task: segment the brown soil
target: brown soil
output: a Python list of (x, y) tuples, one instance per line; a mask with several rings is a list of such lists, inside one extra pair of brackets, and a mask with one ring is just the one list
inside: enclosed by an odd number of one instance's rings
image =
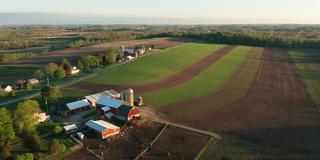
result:
[(62, 58), (67, 58), (72, 64), (76, 64), (79, 58), (80, 57), (86, 55), (99, 55), (103, 54), (111, 48), (120, 48), (122, 44), (123, 45), (127, 47), (133, 47), (137, 45), (141, 45), (142, 44), (148, 46), (154, 44), (157, 49), (158, 47), (162, 49), (174, 46), (182, 43), (185, 41), (178, 39), (168, 39), (162, 38), (164, 39), (157, 39), (126, 41), (115, 42), (99, 44), (85, 47), (82, 47), (78, 49), (68, 49), (56, 51), (51, 52), (45, 55), (36, 56), (34, 57), (30, 57), (23, 59), (22, 60), (10, 63), (6, 63), (6, 64), (13, 65), (34, 66), (42, 66), (47, 64), (53, 62), (53, 63), (60, 62)]
[[(220, 49), (205, 57), (199, 61), (194, 64), (193, 64), (179, 72), (169, 77), (157, 82), (147, 84), (139, 85), (131, 87), (138, 93), (148, 92), (161, 89), (173, 87), (191, 79), (201, 73), (201, 72), (209, 67), (230, 51), (236, 47), (237, 46), (227, 46)], [(95, 84), (84, 82), (79, 82), (68, 87), (70, 88), (82, 90), (80, 89), (90, 89), (90, 91), (99, 91), (107, 89), (122, 90), (131, 86), (121, 85), (109, 85)]]
[(280, 148), (291, 149), (303, 152), (307, 152), (320, 151), (320, 137), (319, 139), (320, 129), (319, 121), (320, 119), (319, 110), (312, 101), (307, 93), (306, 88), (302, 80), (298, 75), (296, 66), (289, 57), (288, 53), (283, 51), (277, 50), (266, 49), (264, 53), (255, 79), (247, 94), (240, 100), (232, 104), (226, 106), (213, 109), (206, 111), (191, 114), (179, 120), (181, 122), (201, 129), (208, 130), (224, 134), (230, 134), (235, 135), (239, 138), (247, 140), (255, 143), (264, 144)]
[(169, 159), (173, 160), (194, 159), (207, 142), (209, 137), (199, 134), (186, 130), (178, 128), (167, 128), (161, 135), (159, 139), (153, 145), (145, 155), (140, 159), (150, 160), (154, 159), (159, 160), (169, 160)]

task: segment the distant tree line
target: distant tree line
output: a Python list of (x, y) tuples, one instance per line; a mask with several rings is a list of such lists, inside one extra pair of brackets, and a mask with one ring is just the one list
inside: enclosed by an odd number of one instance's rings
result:
[(164, 37), (191, 38), (199, 40), (202, 40), (206, 42), (215, 43), (225, 44), (240, 45), (247, 45), (265, 47), (293, 48), (320, 48), (320, 38), (307, 38), (291, 36), (287, 36), (276, 34), (269, 32), (191, 32), (187, 31), (185, 32), (165, 32), (151, 35), (147, 35), (145, 38), (159, 37)]
[(27, 53), (6, 53), (0, 54), (0, 62), (2, 63), (6, 63), (16, 61), (22, 58), (33, 56), (39, 55), (40, 54), (33, 53), (29, 52), (31, 53), (25, 52)]
[(106, 31), (108, 32), (98, 33), (90, 37), (85, 37), (75, 41), (69, 44), (69, 47), (72, 48), (77, 48), (94, 44), (99, 43), (106, 42), (110, 42), (124, 40), (129, 40), (138, 39), (140, 36), (140, 34), (137, 34), (129, 32), (111, 31)]

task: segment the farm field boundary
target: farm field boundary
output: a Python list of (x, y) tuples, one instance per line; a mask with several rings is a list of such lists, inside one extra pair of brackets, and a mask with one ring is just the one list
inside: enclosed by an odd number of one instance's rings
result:
[(317, 64), (310, 63), (312, 62), (307, 55), (302, 52), (296, 52), (298, 51), (294, 52), (290, 52), (290, 54), (298, 69), (300, 74), (304, 81), (307, 87), (309, 93), (312, 98), (316, 104), (320, 106), (320, 69), (319, 71), (316, 67)]

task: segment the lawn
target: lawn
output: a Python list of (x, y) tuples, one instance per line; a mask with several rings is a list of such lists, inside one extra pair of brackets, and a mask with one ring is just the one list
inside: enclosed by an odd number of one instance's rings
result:
[(180, 85), (170, 88), (155, 91), (142, 94), (145, 100), (149, 103), (157, 105), (163, 105), (185, 100), (193, 97), (205, 95), (221, 86), (224, 82), (230, 78), (232, 74), (236, 71), (240, 64), (246, 57), (249, 53), (253, 47), (239, 46), (233, 50), (214, 64), (197, 76), (190, 80)]
[(144, 58), (110, 69), (109, 69), (102, 73), (98, 76), (85, 80), (85, 82), (95, 83), (100, 84), (131, 84), (133, 85), (138, 84), (142, 84), (156, 81), (174, 74), (179, 71), (196, 62), (213, 52), (225, 46), (224, 45), (202, 44), (197, 44), (193, 43), (191, 44), (187, 44), (171, 48), (166, 50)]
[(304, 81), (307, 87), (308, 91), (312, 98), (314, 102), (318, 105), (320, 105), (320, 72), (316, 67), (312, 61), (302, 52), (294, 51), (295, 52), (290, 52), (290, 54), (296, 65), (298, 69), (300, 74)]
[(6, 84), (15, 85), (17, 80), (22, 79), (24, 80), (33, 78), (34, 72), (40, 68), (36, 67), (27, 67), (9, 66), (0, 66), (0, 82), (2, 82)]

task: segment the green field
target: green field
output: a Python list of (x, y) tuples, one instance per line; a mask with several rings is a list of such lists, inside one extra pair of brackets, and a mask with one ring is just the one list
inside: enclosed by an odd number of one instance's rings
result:
[(180, 85), (170, 88), (155, 91), (142, 94), (146, 101), (158, 105), (163, 105), (185, 100), (193, 97), (205, 95), (221, 86), (237, 69), (239, 65), (246, 57), (251, 51), (252, 47), (239, 46), (233, 50), (210, 67), (197, 76), (190, 80)]
[(171, 117), (177, 117), (181, 118), (189, 116), (196, 111), (199, 112), (227, 105), (237, 101), (244, 97), (255, 79), (256, 75), (260, 63), (261, 55), (262, 57), (263, 48), (254, 48), (250, 54), (245, 58), (232, 76), (232, 78), (230, 78), (220, 87), (216, 91), (210, 95), (210, 101), (203, 99), (209, 99), (208, 97), (203, 98), (198, 100), (197, 106), (189, 105), (176, 105), (174, 110), (170, 107), (160, 108), (164, 111)]
[(143, 84), (156, 81), (174, 74), (179, 71), (192, 64), (198, 61), (218, 49), (224, 47), (224, 45), (202, 44), (197, 44), (193, 43), (180, 46), (174, 47), (148, 57), (142, 58), (136, 61), (119, 66), (105, 71), (98, 76), (85, 80), (86, 82), (102, 84), (133, 84), (131, 85), (139, 84)]
[(0, 82), (2, 82), (8, 84), (15, 85), (17, 80), (22, 79), (22, 80), (29, 79), (33, 78), (34, 72), (40, 68), (36, 67), (26, 67), (8, 66), (0, 66)]
[(294, 51), (296, 52), (290, 52), (290, 54), (296, 65), (299, 71), (299, 72), (303, 79), (307, 87), (308, 91), (312, 98), (314, 102), (318, 105), (320, 105), (320, 70), (316, 68), (312, 61), (313, 60), (308, 59), (306, 55), (302, 52)]

